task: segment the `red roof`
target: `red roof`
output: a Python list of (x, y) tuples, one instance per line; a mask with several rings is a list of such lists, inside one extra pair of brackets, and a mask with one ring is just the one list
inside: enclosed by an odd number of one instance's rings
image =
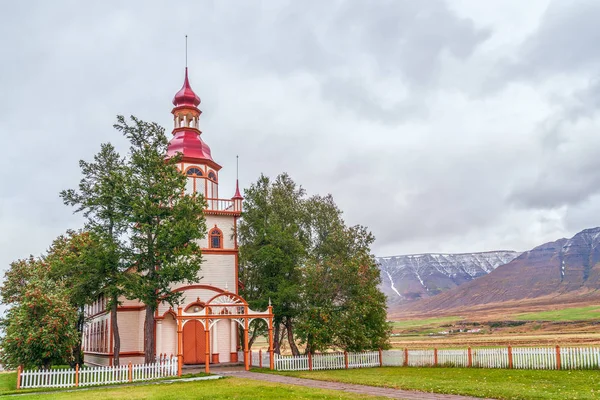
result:
[(239, 199), (243, 200), (243, 198), (241, 194), (240, 193), (238, 180), (236, 180), (236, 190), (234, 195), (232, 199), (234, 200)]
[(211, 155), (211, 151), (208, 145), (204, 142), (202, 140), (198, 131), (194, 129), (185, 128), (183, 129), (176, 129), (173, 133), (174, 137), (170, 140), (167, 152), (167, 156), (170, 157), (175, 156), (178, 152), (183, 153), (183, 156), (187, 158), (193, 158), (209, 160), (214, 162)]
[(176, 94), (173, 100), (173, 104), (176, 106), (190, 106), (197, 107), (201, 101), (199, 97), (195, 94), (190, 85), (188, 77), (188, 70), (186, 66), (185, 71), (185, 78), (184, 83), (182, 87)]

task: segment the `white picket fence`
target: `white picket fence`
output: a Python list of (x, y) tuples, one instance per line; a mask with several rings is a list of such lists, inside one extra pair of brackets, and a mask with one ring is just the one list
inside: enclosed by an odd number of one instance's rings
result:
[(150, 380), (174, 376), (178, 373), (177, 357), (168, 357), (160, 355), (154, 364), (132, 364), (116, 366), (79, 367), (67, 369), (58, 369), (18, 370), (17, 387), (21, 389), (30, 388), (63, 388), (85, 386), (113, 384)]
[[(298, 356), (280, 355), (275, 354), (274, 363), (275, 370), (284, 371), (291, 371), (358, 368), (381, 366), (402, 366), (421, 367), (436, 366), (490, 368), (539, 369), (600, 369), (600, 348), (591, 347), (585, 348), (555, 346), (557, 347), (539, 347), (531, 348), (521, 347), (460, 349), (392, 350), (352, 353), (324, 353)], [(268, 363), (263, 363), (263, 367), (268, 367)], [(252, 366), (258, 366), (253, 360)]]
[(313, 370), (360, 368), (381, 366), (379, 351), (365, 351), (367, 352), (345, 353), (323, 353), (302, 355), (298, 356), (278, 355), (274, 354), (274, 366), (275, 370), (284, 371)]

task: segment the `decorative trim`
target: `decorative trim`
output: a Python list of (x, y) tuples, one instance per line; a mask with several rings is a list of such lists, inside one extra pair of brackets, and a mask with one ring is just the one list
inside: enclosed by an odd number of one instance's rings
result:
[[(223, 249), (223, 233), (221, 229), (215, 224), (214, 227), (209, 230), (208, 239), (209, 248), (212, 249)], [(213, 238), (218, 236), (219, 240), (219, 246), (213, 246)]]

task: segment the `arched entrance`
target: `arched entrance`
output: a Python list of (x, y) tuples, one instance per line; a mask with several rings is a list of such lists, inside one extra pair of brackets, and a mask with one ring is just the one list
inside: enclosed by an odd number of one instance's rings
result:
[(206, 344), (204, 328), (201, 322), (194, 320), (189, 320), (183, 327), (183, 360), (184, 364), (200, 364), (205, 363)]

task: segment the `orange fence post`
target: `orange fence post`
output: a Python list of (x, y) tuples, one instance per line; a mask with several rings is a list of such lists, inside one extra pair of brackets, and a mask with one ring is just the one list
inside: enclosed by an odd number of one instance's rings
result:
[(75, 373), (75, 387), (79, 387), (79, 364), (76, 364)]
[(261, 368), (263, 367), (262, 362), (262, 349), (259, 349), (259, 367)]
[(132, 362), (130, 361), (128, 365), (128, 381), (131, 382), (132, 382)]
[(17, 383), (16, 388), (17, 390), (21, 388), (21, 377), (22, 371), (23, 369), (21, 365), (19, 365), (17, 371)]
[(509, 344), (508, 349), (508, 368), (511, 369), (513, 368), (513, 359), (512, 348)]
[(472, 351), (471, 347), (468, 347), (468, 365), (466, 366), (471, 367), (472, 367)]
[(383, 365), (382, 353), (382, 349), (380, 347), (379, 350), (379, 363), (381, 368)]
[(404, 350), (404, 366), (408, 366), (408, 350), (406, 347)]
[(312, 365), (313, 367), (312, 360), (312, 354), (310, 351), (308, 354), (308, 361), (309, 367), (309, 371), (312, 371)]
[(561, 358), (560, 347), (558, 344), (556, 347), (556, 365), (558, 370), (562, 369), (561, 368)]
[(349, 362), (348, 355), (347, 351), (344, 351), (345, 365), (345, 369), (348, 369), (349, 367)]
[(437, 366), (438, 364), (438, 349), (436, 348), (434, 348), (434, 366)]

